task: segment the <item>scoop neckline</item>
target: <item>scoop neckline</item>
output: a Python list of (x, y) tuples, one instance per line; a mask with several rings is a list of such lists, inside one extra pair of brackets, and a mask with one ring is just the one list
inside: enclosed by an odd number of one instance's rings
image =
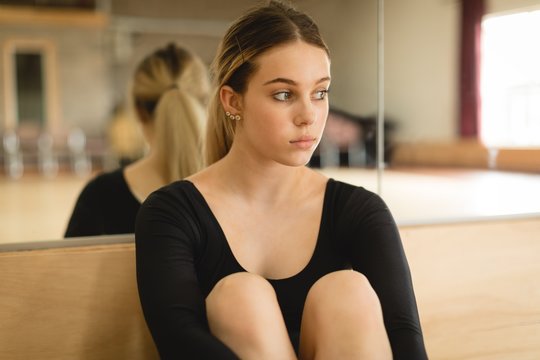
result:
[[(273, 283), (291, 281), (305, 273), (311, 266), (320, 249), (321, 238), (324, 227), (326, 223), (330, 188), (335, 179), (329, 178), (325, 186), (325, 191), (323, 199), (323, 205), (315, 246), (308, 262), (303, 266), (301, 270), (291, 276), (280, 278), (264, 278)], [(233, 260), (236, 266), (244, 272), (249, 272), (245, 267), (241, 265), (231, 248), (223, 229), (211, 209), (203, 194), (199, 190), (193, 182), (184, 179), (180, 181), (190, 184), (199, 200), (210, 215), (211, 221), (218, 231), (220, 240), (224, 242), (227, 251)]]

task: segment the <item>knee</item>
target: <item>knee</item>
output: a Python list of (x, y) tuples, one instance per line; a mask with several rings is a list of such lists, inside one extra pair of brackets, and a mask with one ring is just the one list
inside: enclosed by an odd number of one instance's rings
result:
[(275, 296), (273, 289), (269, 282), (265, 279), (258, 275), (245, 272), (239, 272), (227, 276), (221, 279), (214, 287), (206, 299), (207, 304), (216, 305), (229, 303), (236, 304), (235, 307), (239, 307), (243, 305), (248, 306), (258, 302), (260, 296), (262, 298)]
[(211, 328), (232, 331), (242, 334), (249, 335), (255, 332), (254, 326), (258, 324), (257, 319), (265, 314), (265, 310), (278, 302), (274, 291), (270, 283), (263, 278), (257, 275), (244, 272), (227, 275), (216, 284), (206, 299), (206, 309), (208, 321)]
[(348, 270), (343, 270), (330, 273), (319, 279), (312, 287), (308, 293), (306, 301), (306, 307), (311, 306), (315, 311), (319, 311), (327, 312), (333, 310), (341, 312), (354, 313), (359, 312), (363, 314), (381, 314), (380, 302), (368, 279), (362, 274), (356, 271)]

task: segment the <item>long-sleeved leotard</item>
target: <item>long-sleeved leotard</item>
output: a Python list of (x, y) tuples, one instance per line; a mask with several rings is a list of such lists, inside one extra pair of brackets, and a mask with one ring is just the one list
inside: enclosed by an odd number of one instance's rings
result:
[(72, 237), (102, 235), (107, 234), (130, 234), (134, 232), (136, 216), (141, 204), (135, 197), (131, 191), (125, 179), (123, 169), (118, 169), (110, 172), (99, 174), (85, 185), (78, 198), (69, 220), (67, 228), (65, 232), (65, 237)]
[[(153, 193), (144, 203), (137, 217), (136, 234), (137, 277), (140, 298), (146, 320), (161, 357), (165, 359), (237, 359), (236, 354), (209, 332), (205, 311), (205, 299), (217, 282), (229, 274), (245, 271), (235, 258), (220, 226), (202, 195), (192, 183), (184, 180), (176, 182)], [(290, 278), (269, 281), (275, 290), (293, 345), (297, 348), (303, 307), (309, 289), (319, 278), (333, 271), (352, 268), (366, 276), (380, 299), (386, 328), (395, 359), (427, 359), (410, 273), (396, 224), (386, 205), (379, 196), (362, 188), (330, 179), (327, 183), (317, 243), (311, 259), (304, 269)]]

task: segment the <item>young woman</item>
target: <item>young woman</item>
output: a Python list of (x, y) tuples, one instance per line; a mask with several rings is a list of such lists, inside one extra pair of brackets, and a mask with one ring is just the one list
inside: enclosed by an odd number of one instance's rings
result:
[(208, 168), (182, 181), (176, 182), (152, 194), (143, 205), (137, 219), (136, 233), (137, 273), (140, 297), (145, 317), (162, 359), (369, 359), (425, 359), (426, 355), (409, 270), (395, 223), (384, 202), (376, 195), (364, 189), (330, 179), (305, 167), (320, 139), (328, 112), (328, 91), (331, 79), (329, 53), (316, 26), (308, 16), (276, 1), (271, 1), (269, 5), (256, 8), (237, 20), (226, 33), (214, 63), (216, 87), (208, 125), (207, 152)]
[(125, 234), (134, 232), (136, 215), (143, 200), (153, 191), (175, 180), (184, 178), (202, 169), (203, 165), (202, 142), (205, 119), (205, 109), (210, 87), (208, 72), (205, 66), (199, 58), (185, 49), (171, 43), (165, 47), (158, 49), (143, 59), (135, 71), (132, 92), (135, 109), (143, 131), (149, 150), (145, 156), (124, 168), (98, 175), (88, 183), (80, 194), (68, 224), (65, 236), (70, 237), (106, 234)]

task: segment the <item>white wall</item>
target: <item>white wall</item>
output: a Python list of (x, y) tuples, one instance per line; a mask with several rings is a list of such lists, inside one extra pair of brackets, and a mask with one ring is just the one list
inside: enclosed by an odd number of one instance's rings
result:
[[(403, 141), (447, 141), (458, 138), (459, 101), (458, 97), (459, 75), (459, 33), (460, 11), (459, 1), (445, 0), (385, 0), (385, 79), (386, 113), (399, 123), (397, 139)], [(504, 12), (540, 5), (540, 0), (488, 0), (486, 5), (488, 14)]]
[(396, 0), (387, 0), (385, 11), (385, 112), (399, 123), (396, 136), (399, 140), (406, 141), (432, 140), (443, 141), (451, 139), (455, 136), (458, 113), (457, 109), (458, 63), (457, 51), (458, 41), (457, 28), (460, 4), (456, 1), (413, 0), (408, 1)]
[(58, 72), (61, 86), (60, 95), (63, 100), (61, 104), (64, 126), (68, 129), (72, 127), (81, 127), (91, 134), (101, 134), (109, 122), (113, 106), (112, 99), (112, 88), (110, 62), (107, 49), (107, 39), (103, 31), (71, 29), (57, 35), (56, 40), (59, 44), (58, 51)]
[[(41, 40), (53, 43), (56, 51), (56, 78), (61, 119), (51, 120), (60, 122), (60, 127), (67, 130), (73, 127), (82, 127), (91, 133), (100, 133), (109, 117), (112, 106), (111, 96), (110, 70), (106, 48), (106, 39), (104, 31), (100, 29), (56, 26), (36, 26), (1, 25), (0, 30), (0, 50), (4, 50), (4, 45), (9, 41), (25, 39)], [(4, 109), (0, 107), (0, 111), (3, 115)]]
[(331, 51), (332, 62), (331, 66), (332, 74), (332, 81), (330, 97), (331, 105), (354, 114), (365, 116), (374, 115), (377, 109), (377, 0), (335, 0), (333, 1), (314, 1), (308, 2), (300, 8), (312, 16), (319, 26), (322, 35)]
[(498, 13), (510, 11), (511, 12), (519, 9), (536, 8), (536, 9), (540, 7), (540, 0), (487, 0), (487, 12), (491, 14), (494, 13)]

